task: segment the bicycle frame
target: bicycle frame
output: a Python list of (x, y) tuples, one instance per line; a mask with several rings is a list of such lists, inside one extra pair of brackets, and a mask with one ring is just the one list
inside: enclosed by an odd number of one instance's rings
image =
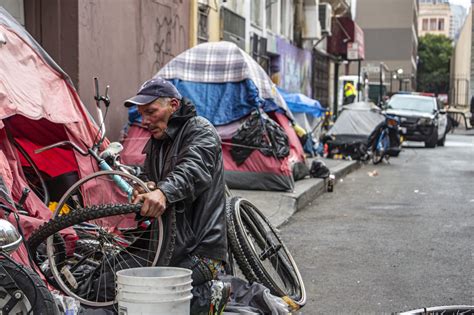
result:
[(383, 152), (385, 152), (389, 149), (390, 141), (388, 137), (388, 132), (386, 128), (384, 128), (381, 132), (378, 138), (376, 145), (376, 150)]
[[(126, 182), (123, 178), (117, 175), (110, 175), (113, 180), (119, 188), (121, 190), (125, 193), (127, 194), (129, 201), (131, 200), (133, 193), (133, 187)], [(92, 155), (97, 161), (100, 169), (104, 171), (109, 171), (113, 170), (111, 166), (103, 159), (98, 156), (98, 155), (94, 153)]]

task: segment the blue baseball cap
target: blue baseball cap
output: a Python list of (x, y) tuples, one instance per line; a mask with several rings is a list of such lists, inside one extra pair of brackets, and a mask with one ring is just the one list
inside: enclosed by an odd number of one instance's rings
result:
[(124, 106), (129, 107), (136, 105), (145, 105), (149, 104), (159, 98), (175, 98), (181, 100), (182, 96), (174, 86), (174, 85), (160, 77), (156, 77), (143, 83), (138, 92), (137, 95), (125, 101)]

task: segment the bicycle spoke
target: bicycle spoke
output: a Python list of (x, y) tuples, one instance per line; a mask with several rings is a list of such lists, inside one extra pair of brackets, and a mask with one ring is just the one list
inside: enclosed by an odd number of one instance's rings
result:
[[(164, 242), (163, 237), (173, 235), (170, 229), (175, 227), (175, 216), (171, 216), (169, 221), (161, 218), (151, 220), (147, 218), (136, 221), (137, 206), (128, 204), (117, 204), (116, 197), (123, 202), (128, 202), (125, 194), (115, 187), (108, 193), (98, 195), (94, 186), (116, 184), (109, 176), (116, 175), (125, 178), (133, 176), (115, 171), (101, 171), (82, 178), (67, 190), (59, 202), (53, 220), (33, 234), (28, 241), (33, 240), (35, 249), (52, 234), (63, 235), (65, 241), (50, 238), (46, 243), (46, 256), (39, 253), (36, 260), (46, 273), (50, 274), (46, 276), (52, 283), (66, 294), (76, 298), (85, 305), (100, 307), (114, 304), (114, 291), (104, 294), (103, 290), (114, 285), (110, 275), (121, 269), (138, 266), (151, 266), (157, 263), (168, 264), (174, 245), (174, 236)], [(76, 291), (71, 284), (75, 279), (79, 283)], [(66, 204), (70, 212), (59, 212)], [(132, 181), (138, 183), (145, 189), (145, 184), (138, 179)], [(72, 272), (74, 279), (68, 282), (66, 275), (71, 278)], [(98, 206), (89, 207), (91, 201)], [(90, 291), (90, 295), (85, 294), (83, 290)], [(162, 249), (167, 255), (160, 255)], [(101, 290), (98, 294), (93, 290)], [(48, 258), (49, 265), (44, 261)], [(162, 222), (166, 222), (166, 228)]]

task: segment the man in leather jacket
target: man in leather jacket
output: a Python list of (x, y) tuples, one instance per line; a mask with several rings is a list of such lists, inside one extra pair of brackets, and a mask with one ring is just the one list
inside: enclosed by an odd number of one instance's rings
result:
[(151, 137), (143, 150), (146, 154), (145, 167), (145, 175), (156, 185), (150, 193), (136, 192), (134, 201), (143, 203), (141, 215), (149, 217), (166, 216), (170, 210), (176, 212), (176, 239), (170, 265), (192, 269), (193, 291), (195, 297), (201, 285), (208, 285), (210, 280), (215, 279), (218, 273), (223, 270), (227, 255), (227, 244), (225, 214), (225, 192), (221, 143), (217, 132), (210, 122), (196, 114), (195, 106), (188, 100), (184, 99), (172, 84), (161, 78), (154, 78), (144, 83), (136, 95), (125, 102), (126, 107), (136, 105), (142, 117), (142, 125), (150, 131)]

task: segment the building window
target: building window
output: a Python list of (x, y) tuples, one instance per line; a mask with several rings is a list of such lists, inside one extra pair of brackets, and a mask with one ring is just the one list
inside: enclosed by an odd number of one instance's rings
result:
[(287, 23), (286, 4), (287, 0), (281, 0), (280, 5), (280, 13), (281, 11), (280, 19), (280, 23), (281, 27), (280, 32), (282, 35), (285, 35), (285, 26)]
[(231, 10), (239, 15), (244, 16), (244, 9), (243, 5), (244, 5), (243, 1), (239, 0), (228, 0), (224, 2), (223, 6)]
[(329, 61), (328, 57), (319, 52), (315, 50), (313, 53), (312, 64), (313, 62), (313, 98), (318, 100), (325, 107), (329, 106)]
[(245, 23), (245, 18), (239, 15), (233, 11), (223, 6), (220, 11), (221, 19), (222, 34), (221, 38), (225, 41), (233, 42), (242, 49), (245, 50), (245, 36), (246, 32)]
[(208, 22), (209, 6), (201, 4), (199, 4), (198, 11), (198, 33), (197, 37), (198, 39), (198, 43), (201, 43), (208, 42), (209, 36), (208, 26)]
[(253, 34), (250, 39), (251, 50), (251, 55), (257, 62), (265, 71), (266, 73), (270, 75), (270, 59), (268, 55), (267, 54), (267, 39), (263, 37), (258, 36), (258, 34)]
[(266, 20), (266, 27), (270, 29), (271, 29), (271, 25), (272, 25), (271, 21), (272, 17), (272, 0), (265, 0), (265, 4)]
[(437, 29), (437, 19), (435, 18), (431, 18), (430, 21), (430, 30), (432, 31), (436, 31)]
[(277, 6), (279, 5), (279, 1), (277, 0), (265, 0), (266, 23), (267, 28), (276, 33), (280, 30), (277, 29), (278, 25), (278, 20), (277, 22), (278, 17)]
[(438, 22), (438, 30), (440, 31), (444, 31), (445, 25), (444, 21), (446, 20), (443, 19), (439, 19)]
[(281, 0), (280, 3), (280, 34), (285, 37), (291, 41), (293, 38), (293, 24), (294, 6), (291, 5), (290, 0)]
[(427, 31), (428, 29), (428, 23), (429, 23), (428, 19), (423, 19), (422, 22), (422, 29), (423, 31)]
[(261, 28), (262, 26), (262, 16), (261, 12), (262, 8), (262, 1), (264, 0), (254, 0), (252, 1), (251, 2), (251, 22), (256, 26)]

